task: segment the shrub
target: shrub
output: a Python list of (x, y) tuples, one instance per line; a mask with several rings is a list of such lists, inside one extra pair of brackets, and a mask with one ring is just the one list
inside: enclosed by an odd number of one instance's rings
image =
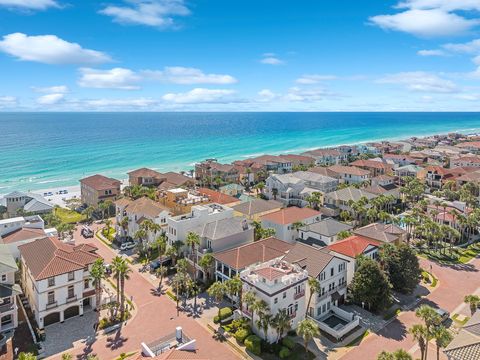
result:
[(289, 330), (287, 334), (288, 336), (292, 336), (293, 337), (297, 336), (296, 330), (292, 330), (294, 329), (290, 330)]
[(220, 321), (219, 317), (217, 316), (216, 315), (213, 319), (213, 322), (216, 324), (218, 324)]
[(289, 357), (291, 353), (290, 349), (286, 347), (282, 347), (279, 353), (279, 357), (282, 359), (288, 358)]
[(245, 329), (240, 329), (235, 332), (235, 339), (240, 343), (244, 343), (245, 339), (252, 333), (249, 330)]
[(230, 317), (233, 313), (232, 309), (228, 307), (223, 307), (225, 308), (220, 309), (220, 314), (219, 312), (220, 320), (223, 320)]
[(245, 339), (244, 343), (246, 347), (246, 349), (250, 351), (254, 354), (258, 356), (261, 354), (261, 338), (256, 335), (250, 335)]
[(295, 343), (293, 339), (289, 337), (286, 337), (282, 339), (282, 345), (286, 347), (291, 350), (295, 347)]
[[(242, 318), (237, 319), (232, 321), (231, 326), (232, 333), (233, 332), (235, 332), (240, 329), (250, 329), (250, 327), (248, 319), (242, 317)], [(250, 332), (251, 334), (251, 331)]]
[(103, 319), (100, 319), (98, 327), (99, 329), (103, 329), (107, 328), (110, 324), (110, 323), (109, 319), (105, 318), (101, 318)]

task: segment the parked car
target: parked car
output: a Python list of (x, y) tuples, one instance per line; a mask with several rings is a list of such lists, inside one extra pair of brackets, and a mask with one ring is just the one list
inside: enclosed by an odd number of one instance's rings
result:
[(443, 323), (449, 319), (450, 315), (451, 314), (447, 311), (443, 309), (439, 308), (434, 308), (435, 312), (440, 316), (441, 320), (442, 324)]
[(125, 242), (121, 244), (120, 249), (120, 250), (124, 251), (129, 249), (133, 249), (135, 247), (135, 243), (133, 242)]
[(84, 226), (81, 231), (81, 235), (85, 238), (91, 238), (95, 235), (94, 234), (93, 230), (88, 227), (89, 226)]
[(158, 269), (161, 265), (161, 264), (160, 260), (156, 259), (158, 260), (154, 260), (149, 263), (149, 268), (151, 272), (153, 272)]

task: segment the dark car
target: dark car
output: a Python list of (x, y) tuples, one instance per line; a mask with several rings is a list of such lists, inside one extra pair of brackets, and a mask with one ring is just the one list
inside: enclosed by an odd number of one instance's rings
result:
[(161, 262), (157, 259), (158, 260), (154, 260), (149, 263), (149, 268), (151, 272), (153, 272), (158, 269), (161, 265)]

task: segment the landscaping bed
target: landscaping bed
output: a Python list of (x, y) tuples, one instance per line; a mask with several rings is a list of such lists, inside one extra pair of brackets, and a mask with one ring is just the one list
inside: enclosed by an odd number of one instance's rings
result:
[(439, 263), (448, 265), (457, 264), (463, 264), (467, 263), (474, 258), (480, 255), (480, 243), (474, 243), (464, 248), (456, 247), (451, 250), (447, 248), (447, 249), (438, 250), (430, 249), (418, 249), (418, 255)]
[(86, 218), (86, 216), (77, 212), (76, 211), (58, 207), (53, 210), (54, 215), (58, 217), (63, 223), (76, 223), (84, 221)]

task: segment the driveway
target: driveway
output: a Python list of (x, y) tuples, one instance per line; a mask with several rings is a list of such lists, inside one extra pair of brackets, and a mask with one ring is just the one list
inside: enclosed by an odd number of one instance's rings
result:
[[(207, 330), (194, 319), (183, 314), (177, 317), (175, 305), (167, 296), (155, 296), (155, 287), (137, 271), (133, 270), (125, 284), (127, 296), (133, 298), (137, 311), (135, 316), (118, 332), (105, 336), (100, 334), (89, 342), (85, 344), (78, 344), (69, 352), (78, 359), (85, 359), (88, 354), (97, 354), (101, 360), (107, 360), (117, 357), (122, 353), (139, 352), (142, 342), (149, 343), (174, 332), (177, 326), (181, 326), (188, 337), (197, 340), (198, 353), (201, 358), (222, 360), (239, 359), (238, 355), (227, 345), (214, 339), (211, 333)], [(109, 264), (117, 253), (97, 239), (84, 239), (77, 230), (74, 235), (77, 243), (93, 243), (99, 248), (98, 252)], [(93, 225), (95, 231), (100, 225)], [(59, 354), (54, 358), (60, 358)]]
[[(455, 312), (469, 315), (467, 306), (463, 304), (463, 299), (465, 295), (477, 292), (480, 285), (479, 277), (480, 259), (478, 258), (472, 260), (469, 264), (465, 264), (450, 266), (437, 264), (427, 260), (421, 259), (421, 266), (429, 270), (431, 264), (433, 273), (439, 280), (439, 285), (417, 305), (426, 304), (433, 306), (440, 307), (452, 313)], [(410, 352), (416, 358), (420, 358), (420, 352), (417, 345), (408, 333), (408, 328), (415, 324), (420, 323), (419, 319), (414, 315), (415, 307), (411, 310), (403, 312), (393, 321), (377, 333), (371, 335), (362, 342), (360, 346), (354, 348), (341, 358), (347, 360), (370, 359), (374, 359), (382, 350), (391, 351), (402, 348)], [(436, 348), (433, 342), (429, 345), (428, 360), (432, 359), (436, 359)], [(446, 356), (441, 352), (440, 359), (446, 359)]]

